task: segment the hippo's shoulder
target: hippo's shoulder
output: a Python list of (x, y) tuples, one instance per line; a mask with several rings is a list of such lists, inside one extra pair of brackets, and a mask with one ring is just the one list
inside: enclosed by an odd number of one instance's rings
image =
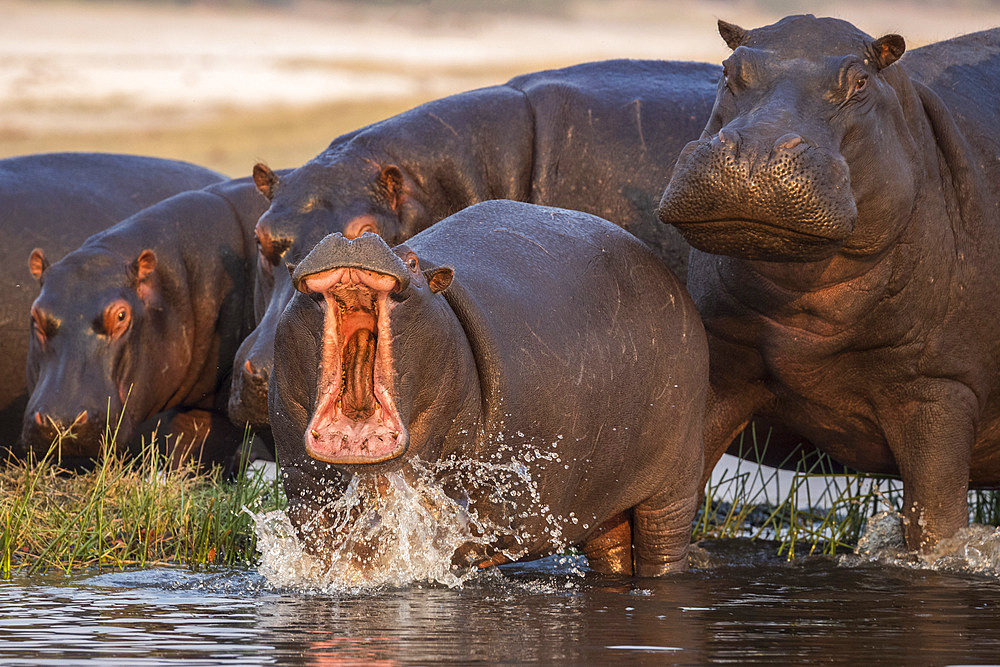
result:
[[(602, 255), (610, 251), (617, 257), (628, 258), (628, 262), (642, 262), (668, 270), (646, 245), (620, 227), (598, 216), (578, 211), (511, 200), (490, 200), (475, 204), (452, 215), (410, 239), (407, 244), (416, 250), (422, 247), (433, 248), (435, 252), (467, 253), (501, 246), (517, 254), (519, 248), (530, 254), (542, 247), (547, 252), (582, 259), (593, 254)], [(504, 255), (512, 263), (518, 261), (515, 255)]]

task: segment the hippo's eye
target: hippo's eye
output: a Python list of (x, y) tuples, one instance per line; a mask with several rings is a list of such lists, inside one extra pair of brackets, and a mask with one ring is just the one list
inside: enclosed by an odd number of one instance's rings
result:
[(868, 76), (864, 75), (858, 78), (855, 84), (854, 91), (858, 92), (862, 90), (866, 87)]
[(407, 260), (407, 265), (411, 271), (416, 271), (418, 267), (418, 261), (416, 257), (411, 256)]
[(131, 320), (131, 311), (129, 306), (124, 300), (118, 299), (106, 307), (99, 326), (102, 333), (113, 339), (120, 337), (129, 327)]

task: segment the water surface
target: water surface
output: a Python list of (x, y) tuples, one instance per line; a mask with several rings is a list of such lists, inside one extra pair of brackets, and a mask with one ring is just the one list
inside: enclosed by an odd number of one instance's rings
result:
[(138, 572), (22, 577), (0, 583), (0, 662), (6, 665), (159, 664), (309, 665), (503, 662), (672, 664), (810, 662), (917, 664), (1000, 662), (1000, 582), (993, 577), (900, 567), (851, 560), (852, 565), (827, 557), (811, 557), (788, 563), (774, 554), (774, 545), (739, 540), (708, 543), (709, 557), (688, 573), (657, 580), (600, 577), (586, 570), (582, 558), (558, 557), (481, 572), (457, 588), (426, 584), (358, 593), (333, 594), (271, 589), (262, 576), (251, 570), (204, 572), (165, 568)]

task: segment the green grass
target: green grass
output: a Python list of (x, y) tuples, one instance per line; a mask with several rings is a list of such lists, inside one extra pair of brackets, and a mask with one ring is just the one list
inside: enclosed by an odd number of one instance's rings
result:
[(169, 564), (191, 566), (252, 564), (256, 560), (254, 524), (245, 507), (261, 512), (285, 506), (280, 482), (241, 470), (228, 482), (220, 469), (199, 473), (194, 465), (172, 470), (155, 446), (147, 446), (139, 456), (127, 457), (109, 450), (91, 473), (69, 475), (49, 456), (37, 462), (13, 462), (0, 473), (0, 577), (9, 578), (14, 571), (31, 573), (43, 570), (72, 571), (79, 568), (118, 569)]

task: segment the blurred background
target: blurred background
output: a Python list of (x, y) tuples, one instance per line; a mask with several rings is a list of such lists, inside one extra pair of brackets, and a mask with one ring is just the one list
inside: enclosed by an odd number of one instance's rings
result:
[(262, 160), (277, 168), (298, 166), (324, 149), (335, 136), (445, 94), (503, 82), (518, 73), (613, 57), (721, 61), (728, 53), (714, 26), (718, 17), (750, 28), (769, 23), (789, 13), (812, 13), (845, 18), (872, 35), (900, 32), (910, 48), (1000, 24), (1000, 2), (984, 0), (886, 2), (882, 1), (798, 2), (791, 0), (569, 0), (432, 0), (428, 1), (220, 0), (119, 0), (0, 0), (0, 157), (54, 150), (93, 150), (137, 153), (190, 160), (238, 177), (248, 174), (253, 163)]

